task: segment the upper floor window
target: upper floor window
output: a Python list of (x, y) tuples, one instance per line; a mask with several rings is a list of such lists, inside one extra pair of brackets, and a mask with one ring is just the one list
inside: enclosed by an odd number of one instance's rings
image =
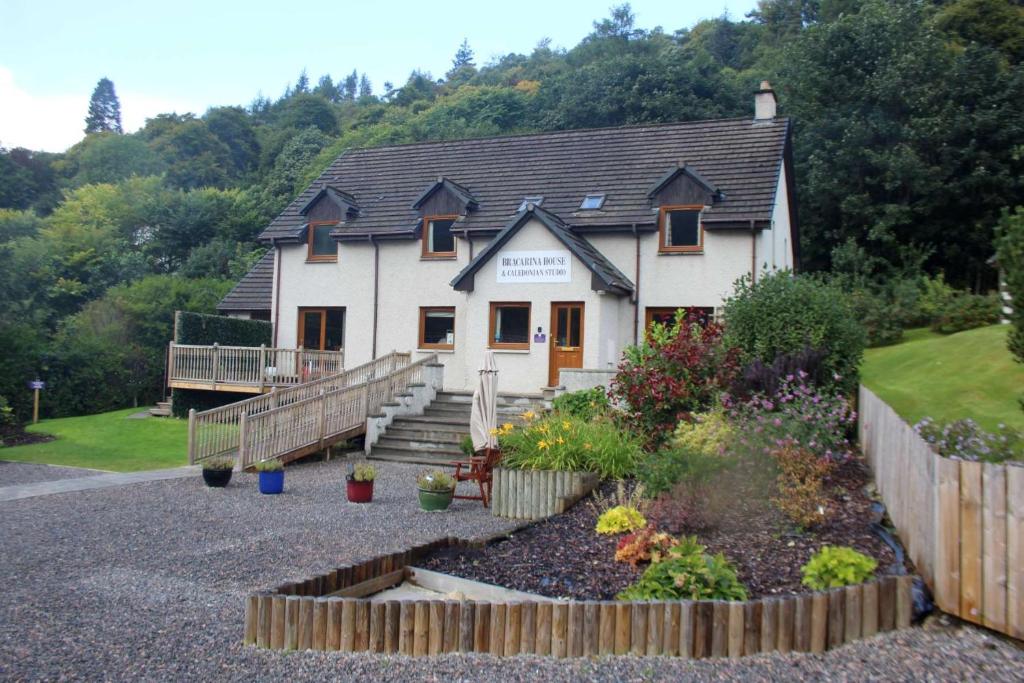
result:
[(334, 221), (325, 221), (317, 222), (309, 222), (307, 241), (308, 252), (306, 257), (310, 261), (337, 261), (337, 244), (330, 235), (336, 224)]
[(458, 216), (429, 216), (424, 218), (422, 257), (439, 258), (454, 258), (456, 254), (455, 236), (452, 232), (452, 227)]
[(596, 210), (602, 208), (606, 196), (603, 194), (589, 194), (584, 197), (579, 208), (582, 210)]
[(703, 230), (700, 220), (702, 206), (694, 205), (684, 205), (680, 206), (666, 206), (661, 208), (659, 218), (659, 252), (701, 252), (703, 248)]

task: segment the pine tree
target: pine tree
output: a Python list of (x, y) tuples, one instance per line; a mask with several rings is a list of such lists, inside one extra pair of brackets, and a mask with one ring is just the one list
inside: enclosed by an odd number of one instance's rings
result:
[(303, 68), (298, 78), (293, 93), (305, 93), (309, 91), (309, 79), (305, 68)]
[(119, 100), (115, 92), (113, 82), (104, 76), (98, 82), (92, 94), (85, 123), (85, 133), (110, 132), (123, 133)]
[(356, 97), (359, 80), (357, 70), (354, 69), (352, 73), (345, 77), (343, 84), (343, 95), (345, 100), (353, 101)]
[(454, 57), (451, 72), (456, 72), (463, 67), (475, 67), (474, 61), (474, 54), (468, 43), (468, 41), (465, 37)]
[(372, 85), (365, 72), (361, 77), (359, 84), (359, 98), (368, 98), (373, 96)]

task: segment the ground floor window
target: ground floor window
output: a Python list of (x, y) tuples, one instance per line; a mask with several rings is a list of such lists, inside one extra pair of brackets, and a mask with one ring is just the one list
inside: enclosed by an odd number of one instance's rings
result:
[(419, 319), (419, 348), (444, 349), (454, 349), (455, 307), (421, 307)]
[(491, 302), (490, 309), (489, 346), (495, 348), (529, 349), (530, 331), (530, 303), (518, 302)]
[(299, 308), (298, 346), (305, 349), (328, 350), (342, 350), (344, 345), (345, 308)]
[(685, 310), (690, 317), (695, 317), (701, 325), (705, 325), (714, 318), (714, 307), (689, 307), (681, 306), (679, 307), (647, 307), (645, 310), (645, 329), (649, 328), (652, 323), (656, 322), (660, 324), (668, 324), (673, 322), (677, 310), (681, 308)]

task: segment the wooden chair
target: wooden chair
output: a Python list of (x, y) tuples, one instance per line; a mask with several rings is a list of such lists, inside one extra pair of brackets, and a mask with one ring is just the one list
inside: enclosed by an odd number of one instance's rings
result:
[(479, 487), (480, 495), (455, 495), (454, 498), (472, 500), (481, 500), (484, 506), (488, 508), (491, 499), (493, 468), (500, 462), (501, 454), (499, 449), (488, 448), (483, 451), (483, 455), (473, 455), (468, 460), (454, 461), (449, 463), (456, 468), (454, 476), (456, 482), (465, 481), (476, 481)]

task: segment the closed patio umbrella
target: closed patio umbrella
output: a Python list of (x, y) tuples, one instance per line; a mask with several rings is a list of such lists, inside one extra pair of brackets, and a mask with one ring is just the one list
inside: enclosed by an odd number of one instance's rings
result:
[(470, 432), (474, 451), (478, 452), (488, 448), (493, 449), (497, 447), (497, 438), (493, 431), (497, 429), (497, 393), (498, 371), (493, 351), (487, 350), (484, 356), (482, 367), (479, 371), (479, 381), (472, 398), (472, 405), (470, 427)]

